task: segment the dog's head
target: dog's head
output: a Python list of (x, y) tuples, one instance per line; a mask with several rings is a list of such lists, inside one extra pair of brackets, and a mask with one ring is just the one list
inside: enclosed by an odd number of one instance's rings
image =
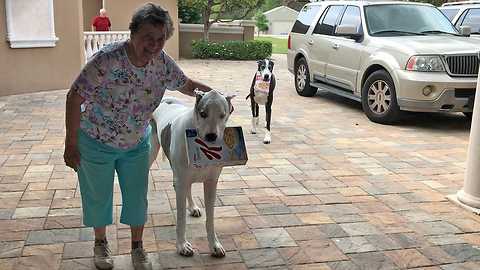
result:
[(260, 73), (264, 81), (269, 81), (272, 76), (273, 72), (274, 62), (270, 60), (267, 59), (263, 59), (258, 61), (258, 70)]
[(201, 139), (205, 141), (214, 142), (222, 140), (225, 128), (230, 115), (233, 111), (233, 106), (231, 103), (231, 99), (235, 97), (235, 94), (221, 94), (215, 90), (212, 90), (206, 93), (199, 90), (195, 90), (196, 101), (195, 104), (195, 118), (198, 132)]

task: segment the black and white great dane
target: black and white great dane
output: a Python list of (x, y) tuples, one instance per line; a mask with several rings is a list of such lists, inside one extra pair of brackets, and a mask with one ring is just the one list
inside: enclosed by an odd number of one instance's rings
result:
[(266, 131), (265, 137), (263, 141), (264, 144), (269, 144), (271, 141), (270, 129), (271, 123), (271, 118), (273, 98), (273, 93), (275, 88), (276, 82), (275, 77), (273, 73), (274, 62), (267, 59), (262, 60), (258, 61), (258, 67), (252, 82), (249, 95), (245, 98), (247, 99), (250, 98), (251, 102), (252, 119), (251, 122), (251, 133), (254, 134), (256, 133), (256, 126), (259, 122), (259, 105), (265, 105), (266, 113), (265, 123)]

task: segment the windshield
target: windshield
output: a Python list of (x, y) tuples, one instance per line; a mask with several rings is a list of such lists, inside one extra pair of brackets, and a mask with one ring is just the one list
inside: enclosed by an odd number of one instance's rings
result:
[(365, 14), (367, 29), (370, 35), (374, 36), (383, 35), (415, 35), (438, 34), (443, 34), (460, 35), (451, 23), (436, 7), (421, 5), (393, 4), (395, 5), (387, 4), (385, 5), (377, 5), (365, 6)]

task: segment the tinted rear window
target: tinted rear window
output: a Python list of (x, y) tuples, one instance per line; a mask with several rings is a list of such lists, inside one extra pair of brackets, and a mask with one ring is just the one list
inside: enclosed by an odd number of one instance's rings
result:
[(299, 33), (304, 34), (307, 32), (314, 19), (319, 11), (321, 10), (322, 6), (316, 5), (311, 6), (307, 5), (300, 11), (300, 12), (294, 24), (291, 32)]

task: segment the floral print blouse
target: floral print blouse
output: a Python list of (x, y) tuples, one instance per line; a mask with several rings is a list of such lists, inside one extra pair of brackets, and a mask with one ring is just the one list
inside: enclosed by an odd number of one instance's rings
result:
[(187, 82), (188, 78), (183, 72), (171, 56), (164, 51), (155, 59), (150, 61), (145, 67), (138, 68), (131, 64), (126, 55), (125, 47), (127, 40), (123, 40), (107, 44), (89, 60), (73, 83), (72, 88), (86, 100), (81, 118), (80, 128), (96, 140), (112, 147), (119, 148), (129, 148), (135, 146), (141, 141), (147, 130), (150, 116), (160, 103), (166, 89), (177, 90)]

